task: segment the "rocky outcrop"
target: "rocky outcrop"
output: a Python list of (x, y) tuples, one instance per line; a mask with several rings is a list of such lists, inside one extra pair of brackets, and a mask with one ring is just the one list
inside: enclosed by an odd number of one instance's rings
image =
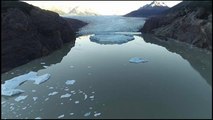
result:
[(184, 1), (170, 9), (166, 11), (159, 16), (152, 17), (146, 21), (143, 27), (140, 31), (143, 33), (151, 33), (159, 37), (159, 38), (167, 40), (167, 38), (171, 38), (194, 45), (200, 48), (205, 48), (212, 51), (212, 1), (200, 1), (194, 2)]
[[(1, 25), (2, 25), (1, 30), (1, 44), (2, 50), (1, 54), (2, 60), (2, 67), (1, 71), (2, 73), (12, 69), (13, 68), (24, 64), (36, 58), (50, 54), (53, 51), (62, 47), (64, 43), (70, 42), (74, 43), (76, 36), (75, 32), (68, 22), (57, 14), (57, 13), (41, 9), (28, 4), (23, 2), (12, 2), (6, 1), (8, 2), (2, 2), (2, 6)], [(82, 26), (86, 23), (81, 22)], [(73, 19), (68, 19), (71, 21)], [(76, 30), (78, 28), (73, 28)], [(75, 22), (72, 23), (75, 24)], [(80, 22), (77, 23), (80, 24)]]
[(123, 16), (126, 17), (149, 17), (157, 15), (164, 11), (169, 9), (169, 7), (162, 2), (153, 1), (153, 2), (142, 7), (137, 10), (131, 12)]

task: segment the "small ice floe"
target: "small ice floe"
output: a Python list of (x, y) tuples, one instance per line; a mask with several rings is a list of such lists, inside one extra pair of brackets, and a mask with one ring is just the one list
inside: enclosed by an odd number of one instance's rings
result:
[(11, 74), (14, 74), (14, 72), (11, 72)]
[(66, 88), (63, 90), (68, 91), (69, 91), (69, 88)]
[(134, 57), (128, 60), (130, 61), (128, 62), (133, 63), (144, 63), (149, 61), (143, 59), (143, 58), (138, 57)]
[(63, 115), (58, 116), (58, 118), (63, 118), (64, 117), (64, 113)]
[(70, 113), (70, 115), (74, 115), (74, 113)]
[(20, 101), (25, 99), (29, 96), (25, 95), (27, 96), (17, 96), (19, 97), (15, 98), (15, 101), (19, 102)]
[(49, 99), (50, 98), (46, 98), (45, 101), (48, 101)]
[(62, 94), (60, 98), (66, 98), (71, 96), (71, 94), (67, 93), (63, 95)]
[(89, 68), (91, 68), (91, 66), (86, 67)]
[(38, 98), (39, 97), (33, 97), (33, 99), (35, 102)]
[(36, 90), (32, 90), (32, 92), (36, 92)]
[(49, 89), (54, 89), (54, 87), (49, 87)]
[(53, 93), (49, 93), (48, 96), (52, 96), (58, 94), (58, 92), (51, 92)]
[(41, 62), (40, 64), (45, 64), (45, 62)]
[(84, 100), (88, 99), (87, 98), (87, 95), (85, 93), (84, 95)]
[(75, 101), (75, 104), (78, 104), (79, 102), (80, 101)]
[(24, 110), (28, 107), (24, 107), (22, 109)]
[(1, 84), (1, 92), (2, 94), (0, 95), (10, 96), (24, 92), (23, 90), (17, 89), (15, 88), (17, 87), (21, 84), (28, 80), (32, 80), (35, 81), (35, 84), (39, 84), (47, 80), (48, 78), (49, 80), (50, 75), (48, 74), (43, 75), (39, 76), (37, 76), (37, 72), (29, 72), (29, 73), (15, 77), (9, 80), (5, 81), (5, 83), (3, 84)]
[(93, 94), (96, 92), (93, 92), (95, 91), (91, 92)]
[(114, 35), (106, 34), (95, 34), (94, 36), (90, 36), (90, 40), (97, 43), (102, 44), (120, 44), (125, 43), (129, 41), (134, 40), (134, 39), (133, 35), (127, 34), (129, 35), (125, 34), (127, 35), (123, 34), (112, 34)]
[(95, 113), (94, 116), (96, 117), (101, 115), (101, 113)]
[(92, 107), (89, 107), (89, 109), (92, 109)]
[(43, 66), (44, 68), (48, 68), (50, 66)]
[(84, 114), (85, 117), (89, 116), (91, 113), (92, 112), (88, 112)]
[(75, 91), (71, 91), (71, 93), (75, 93)]
[(34, 119), (43, 119), (41, 117), (37, 117)]
[(75, 80), (67, 80), (65, 84), (67, 85), (71, 85), (75, 83)]
[(94, 95), (92, 96), (91, 96), (88, 98), (94, 99)]
[(2, 101), (1, 104), (7, 103), (6, 102), (6, 101)]

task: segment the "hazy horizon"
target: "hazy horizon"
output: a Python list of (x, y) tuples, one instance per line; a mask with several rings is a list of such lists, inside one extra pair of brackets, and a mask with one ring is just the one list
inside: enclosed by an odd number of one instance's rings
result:
[[(43, 9), (51, 10), (51, 8), (56, 8), (66, 13), (67, 13), (73, 8), (78, 6), (89, 9), (101, 15), (123, 15), (135, 10), (147, 4), (149, 4), (153, 1), (22, 1), (36, 6), (37, 6)], [(172, 7), (181, 2), (182, 1), (161, 1), (159, 2), (164, 2), (168, 7)]]

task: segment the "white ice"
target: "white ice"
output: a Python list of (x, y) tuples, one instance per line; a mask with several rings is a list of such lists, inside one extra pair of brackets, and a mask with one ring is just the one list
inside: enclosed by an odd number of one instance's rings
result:
[(63, 118), (64, 117), (64, 113), (63, 115), (58, 116), (58, 118)]
[(75, 83), (75, 80), (67, 80), (66, 83), (66, 85), (71, 85)]
[(48, 96), (52, 96), (58, 94), (58, 92), (51, 92), (53, 93), (49, 93)]
[(65, 94), (60, 96), (62, 97), (60, 98), (64, 98), (69, 97), (72, 95), (68, 93)]
[(130, 61), (128, 62), (133, 63), (144, 63), (149, 61), (143, 59), (143, 58), (138, 57), (134, 57), (128, 60)]
[(91, 113), (92, 112), (88, 112), (84, 114), (85, 117), (90, 115)]
[(95, 113), (94, 116), (96, 117), (101, 115), (101, 113)]
[(89, 98), (94, 99), (94, 96), (90, 96)]
[(41, 117), (37, 117), (34, 119), (43, 119)]
[(75, 104), (78, 104), (79, 102), (80, 101), (75, 101)]
[(143, 18), (130, 17), (114, 16), (65, 16), (63, 17), (68, 17), (80, 20), (85, 22), (89, 24), (80, 29), (79, 34), (95, 34), (99, 33), (116, 32), (135, 32), (139, 31), (140, 28), (144, 25), (145, 21), (145, 19)]
[(39, 84), (43, 82), (44, 82), (49, 79), (50, 75), (51, 74), (40, 75), (42, 76), (37, 76), (37, 72), (29, 72), (29, 73), (15, 77), (11, 79), (7, 80), (6, 80), (4, 84), (1, 84), (1, 95), (10, 96), (24, 92), (23, 90), (17, 89), (15, 88), (17, 87), (21, 84), (28, 80), (32, 80), (35, 81), (35, 84)]
[(33, 97), (33, 99), (35, 102), (38, 98), (39, 97)]
[(133, 35), (117, 34), (96, 34), (92, 36), (90, 36), (90, 40), (94, 42), (96, 42), (102, 44), (120, 44), (125, 43), (131, 40), (135, 40), (134, 39)]
[(19, 97), (15, 98), (15, 101), (19, 102), (20, 101), (25, 99), (29, 96), (25, 95), (27, 96), (17, 96)]

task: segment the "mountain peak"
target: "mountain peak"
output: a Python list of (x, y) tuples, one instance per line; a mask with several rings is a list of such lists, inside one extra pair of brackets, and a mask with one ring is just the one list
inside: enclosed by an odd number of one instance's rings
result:
[(144, 6), (141, 8), (149, 8), (152, 7), (150, 8), (155, 7), (168, 7), (164, 2), (160, 1), (155, 1), (151, 2), (151, 3)]

